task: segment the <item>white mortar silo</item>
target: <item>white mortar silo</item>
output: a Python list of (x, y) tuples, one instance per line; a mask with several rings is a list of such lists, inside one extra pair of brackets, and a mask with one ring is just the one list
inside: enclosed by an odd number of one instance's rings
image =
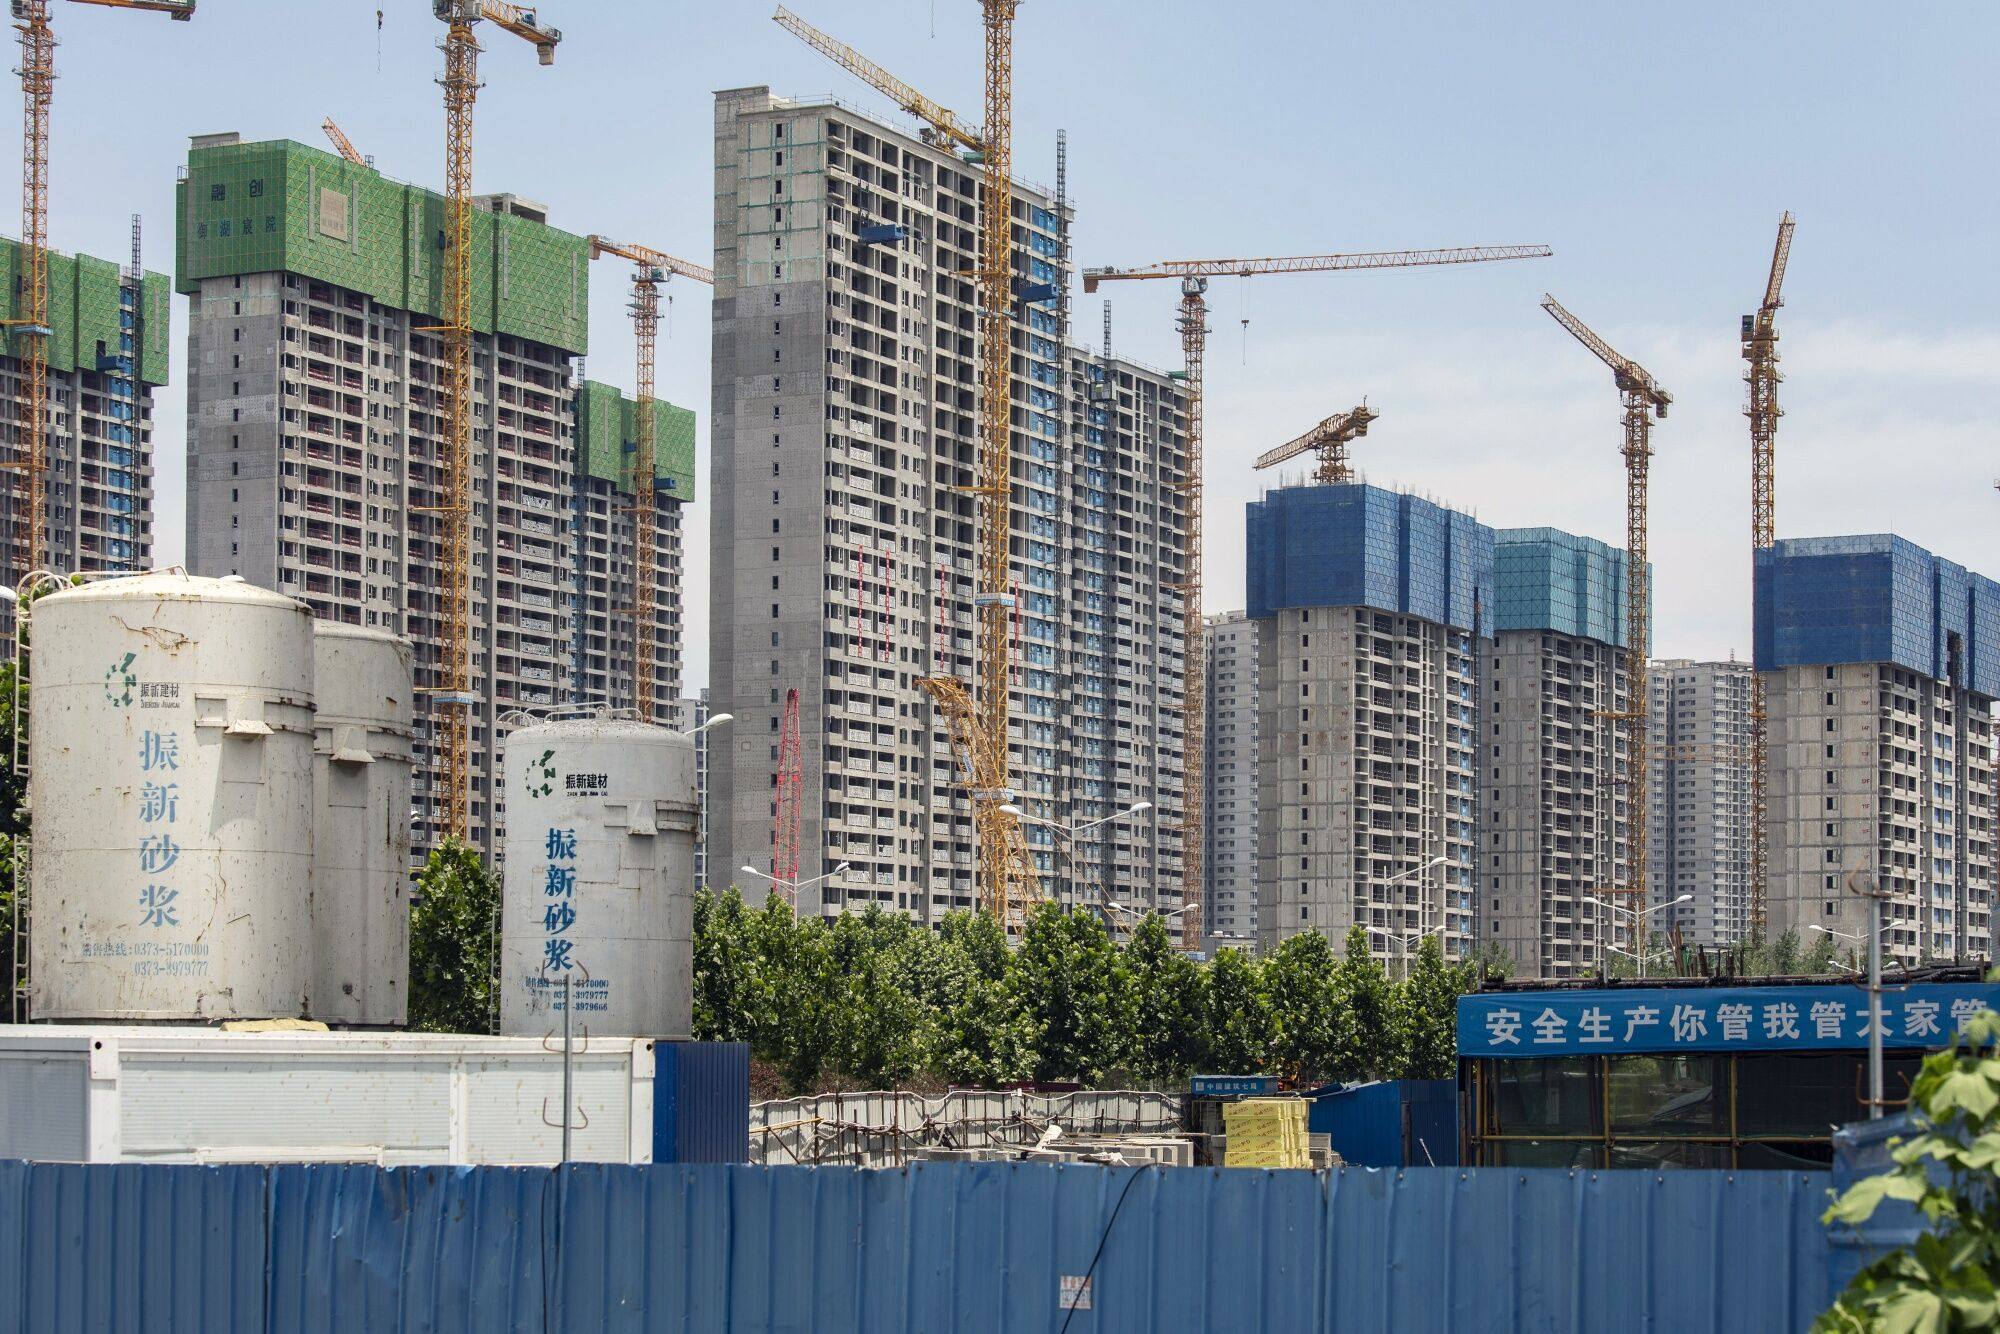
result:
[(599, 708), (521, 726), (505, 739), (504, 764), (506, 798), (503, 888), (501, 1033), (542, 1036), (561, 1029), (564, 979), (572, 986), (574, 1031), (606, 1035), (688, 1038), (692, 1020), (692, 865), (697, 813), (694, 742), (688, 735)]
[(52, 593), (33, 604), (29, 630), (33, 831), (30, 1010), (32, 1018), (204, 1021), (301, 1015), (311, 979), (310, 910), (313, 670), (312, 617), (303, 603), (234, 579), (213, 579), (167, 571), (101, 581)]
[(408, 641), (387, 632), (320, 620), (315, 623), (314, 867), (311, 921), (315, 961), (309, 1008), (313, 1019), (360, 1026), (401, 1026), (407, 1019), (413, 703), (412, 649)]

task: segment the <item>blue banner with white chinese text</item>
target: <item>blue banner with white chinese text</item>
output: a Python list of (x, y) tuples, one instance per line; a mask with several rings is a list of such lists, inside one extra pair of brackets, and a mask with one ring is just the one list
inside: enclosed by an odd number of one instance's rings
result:
[[(1636, 989), (1493, 993), (1461, 996), (1457, 1011), (1457, 1046), (1460, 1057), (1493, 1058), (1673, 1051), (1802, 1051), (1863, 1048), (1869, 1044), (1869, 1003), (1864, 987), (1844, 985), (1737, 988)], [(1882, 1039), (1888, 1047), (1929, 1048), (1942, 1047), (1969, 1016), (1983, 1009), (2000, 1008), (2000, 984), (1925, 983), (1884, 989)]]

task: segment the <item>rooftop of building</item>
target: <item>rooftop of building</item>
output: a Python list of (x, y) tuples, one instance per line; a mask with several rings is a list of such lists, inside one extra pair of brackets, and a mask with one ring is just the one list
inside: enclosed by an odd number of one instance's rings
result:
[(1772, 548), (1754, 553), (1755, 663), (1760, 672), (1791, 667), (1873, 663), (1898, 665), (1936, 680), (1958, 683), (1989, 697), (2000, 696), (2000, 584), (1894, 534), (1878, 534), (1780, 539)]
[[(203, 279), (273, 272), (292, 273), (363, 293), (386, 306), (437, 317), (443, 305), (444, 245), (448, 200), (434, 190), (386, 177), (370, 164), (350, 162), (339, 154), (287, 139), (248, 141), (226, 132), (192, 137), (187, 167), (177, 187), (177, 287), (191, 294)], [(547, 225), (547, 208), (515, 193), (481, 195), (473, 216), (472, 322), (476, 332), (508, 334), (580, 355), (588, 351), (589, 248), (586, 238)]]
[(1502, 529), (1495, 534), (1495, 601), (1492, 627), (1497, 631), (1548, 631), (1624, 648), (1628, 637), (1625, 551), (1603, 542), (1550, 527)]
[[(45, 343), (48, 369), (61, 374), (81, 369), (133, 375), (140, 382), (154, 386), (167, 384), (170, 362), (170, 281), (167, 275), (147, 270), (138, 287), (138, 331), (130, 358), (121, 351), (122, 322), (120, 291), (129, 279), (125, 267), (111, 260), (48, 250), (49, 327), (52, 332)], [(21, 292), (25, 286), (21, 242), (0, 236), (0, 280), (8, 292)]]
[[(578, 406), (578, 457), (584, 474), (613, 485), (628, 495), (632, 490), (632, 468), (637, 446), (637, 403), (615, 386), (587, 379), (582, 384)], [(693, 411), (656, 398), (654, 445), (656, 496), (684, 503), (695, 499), (695, 416)]]
[(1248, 506), (1246, 522), (1247, 615), (1260, 620), (1286, 608), (1363, 606), (1490, 634), (1493, 601), (1494, 530), (1470, 516), (1420, 496), (1359, 483), (1276, 488)]

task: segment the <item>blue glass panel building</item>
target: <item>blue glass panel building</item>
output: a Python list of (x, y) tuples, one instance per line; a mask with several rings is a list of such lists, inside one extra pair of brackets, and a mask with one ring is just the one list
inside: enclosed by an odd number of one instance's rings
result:
[(1755, 662), (1766, 689), (1770, 719), (1770, 920), (1775, 930), (1816, 926), (1855, 933), (1865, 920), (1864, 903), (1850, 888), (1849, 872), (1867, 873), (1887, 893), (1885, 949), (1898, 961), (1991, 957), (1995, 874), (1993, 708), (2000, 686), (2000, 584), (1898, 536), (1872, 535), (1787, 539), (1758, 554), (1755, 565)]
[(1473, 859), (1479, 798), (1475, 776), (1480, 662), (1492, 636), (1494, 531), (1475, 519), (1427, 500), (1358, 483), (1275, 489), (1247, 508), (1246, 539), (1248, 612), (1257, 634), (1257, 938), (1266, 950), (1292, 935), (1316, 929), (1336, 938), (1362, 925), (1377, 956), (1396, 959), (1420, 936), (1438, 932), (1451, 956), (1468, 952), (1475, 937)]

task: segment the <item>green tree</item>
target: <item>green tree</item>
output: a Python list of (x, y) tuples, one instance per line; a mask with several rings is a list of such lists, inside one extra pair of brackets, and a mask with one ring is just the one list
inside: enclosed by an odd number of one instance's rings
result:
[(1204, 984), (1207, 1040), (1202, 1060), (1203, 1072), (1224, 1074), (1253, 1073), (1263, 1070), (1271, 1042), (1271, 1017), (1263, 989), (1259, 965), (1240, 949), (1219, 949), (1205, 971)]
[(1420, 1079), (1450, 1078), (1456, 1074), (1456, 1009), (1459, 996), (1477, 989), (1479, 979), (1475, 964), (1467, 962), (1447, 966), (1437, 935), (1426, 936), (1401, 988), (1401, 1012), (1404, 1018), (1406, 1054), (1402, 1077)]
[(759, 1006), (752, 1044), (753, 1054), (777, 1067), (789, 1094), (816, 1092), (823, 1074), (831, 1071), (843, 1038), (841, 1009), (847, 999), (833, 957), (831, 931), (820, 917), (799, 919), (781, 896), (771, 893), (761, 907), (749, 915), (750, 937), (758, 954), (768, 993)]
[(411, 914), (410, 943), (409, 1027), (416, 1032), (490, 1033), (497, 985), (498, 883), (474, 849), (449, 837), (433, 848), (417, 878), (417, 900)]
[(1299, 1082), (1328, 1079), (1345, 1073), (1340, 1061), (1355, 1048), (1357, 1017), (1347, 996), (1345, 971), (1324, 933), (1306, 930), (1283, 941), (1262, 965), (1262, 988), (1269, 1026), (1268, 1062), (1280, 1073)]
[(707, 1041), (751, 1041), (757, 1036), (768, 995), (768, 981), (742, 896), (734, 886), (720, 896), (704, 888), (696, 892), (693, 916), (693, 1036)]
[(863, 915), (846, 914), (836, 919), (828, 935), (827, 957), (830, 968), (825, 980), (833, 1003), (827, 1017), (832, 1031), (832, 1062), (838, 1070), (867, 1088), (886, 1087), (902, 1083), (917, 1073), (929, 1019), (919, 998), (906, 990), (898, 956), (918, 930), (905, 915), (885, 913), (873, 904)]
[(1011, 958), (1005, 931), (995, 919), (987, 913), (959, 911), (946, 915), (939, 933), (939, 960), (942, 976), (940, 1008), (928, 1067), (941, 1078), (954, 1085), (990, 1086), (1026, 1079), (1032, 1065), (1032, 1035), (1028, 1024), (1009, 1002), (1007, 975)]
[[(1843, 952), (1838, 938), (1827, 932), (1816, 932), (1798, 964), (1799, 972), (1807, 976), (1824, 976), (1839, 970), (1840, 966), (1838, 956)], [(1788, 930), (1787, 935), (1794, 934)]]
[(2000, 1323), (2000, 1169), (2000, 1016), (1989, 1009), (1969, 1020), (1948, 1049), (1928, 1057), (1910, 1092), (1919, 1133), (1893, 1145), (1893, 1169), (1853, 1184), (1828, 1210), (1823, 1221), (1854, 1225), (1867, 1221), (1885, 1199), (1910, 1202), (1929, 1220), (1929, 1226), (1912, 1247), (1898, 1248), (1861, 1270), (1815, 1326), (1816, 1331), (1921, 1331), (1925, 1334), (1994, 1329)]
[(1131, 1031), (1130, 990), (1123, 976), (1123, 963), (1095, 912), (1046, 901), (1032, 909), (1007, 973), (1006, 990), (1012, 1009), (1027, 1024), (1033, 1079), (1093, 1081), (1125, 1059), (1124, 1045)]
[(1192, 1072), (1201, 1052), (1204, 1019), (1201, 970), (1175, 946), (1165, 922), (1156, 914), (1148, 914), (1138, 925), (1124, 948), (1125, 970), (1131, 994), (1132, 1031), (1129, 1043), (1129, 1061), (1139, 1077), (1156, 1084), (1177, 1080)]
[(1338, 1072), (1350, 1078), (1381, 1079), (1398, 1077), (1406, 1063), (1407, 1038), (1399, 994), (1389, 980), (1382, 963), (1370, 954), (1366, 929), (1357, 924), (1350, 929), (1345, 944), (1345, 957), (1341, 966), (1342, 986), (1353, 1021), (1351, 1043), (1341, 1053)]

